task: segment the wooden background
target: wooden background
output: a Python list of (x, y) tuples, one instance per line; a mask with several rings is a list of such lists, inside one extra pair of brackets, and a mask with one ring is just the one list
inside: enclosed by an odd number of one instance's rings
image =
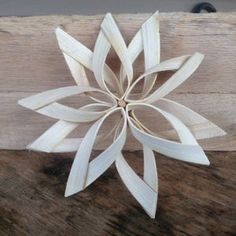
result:
[[(58, 47), (54, 33), (54, 29), (59, 25), (87, 46), (92, 49), (99, 30), (99, 26), (103, 16), (80, 16), (2, 17), (0, 19), (0, 105), (1, 109), (0, 118), (0, 149), (24, 149), (27, 144), (35, 139), (55, 121), (21, 107), (17, 104), (17, 100), (35, 93), (64, 86), (75, 84), (67, 68), (62, 55)], [(236, 150), (236, 64), (236, 13), (200, 14), (177, 13), (160, 14), (161, 52), (161, 60), (186, 54), (192, 54), (197, 51), (205, 54), (205, 59), (193, 76), (173, 92), (169, 97), (186, 105), (213, 121), (227, 132), (228, 136), (201, 141), (202, 146), (208, 150)], [(115, 16), (119, 26), (128, 43), (140, 26), (150, 15), (145, 14), (137, 15), (119, 15)], [(130, 138), (127, 147), (130, 150), (141, 148)], [(137, 75), (142, 71), (142, 59), (136, 64), (135, 71)], [(81, 127), (77, 135), (82, 137), (86, 131), (86, 127)], [(114, 66), (118, 63), (112, 55), (110, 61)], [(146, 121), (155, 120), (153, 116), (145, 116)], [(97, 147), (103, 149), (106, 143)], [(164, 127), (163, 123), (159, 122), (159, 127)], [(73, 104), (80, 104), (76, 99)], [(109, 123), (103, 128), (108, 129)]]
[[(0, 151), (0, 235), (6, 236), (23, 235), (31, 235), (45, 236), (49, 235), (64, 236), (173, 236), (234, 236), (236, 231), (236, 175), (235, 171), (236, 161), (236, 152), (206, 152), (212, 165), (208, 167), (193, 165), (156, 155), (159, 180), (159, 191), (157, 212), (155, 220), (150, 219), (128, 191), (122, 182), (113, 166), (96, 181), (84, 191), (69, 198), (64, 198), (64, 190), (72, 161), (73, 155), (59, 154), (49, 154), (21, 151)], [(125, 156), (130, 164), (140, 175), (142, 171), (142, 152), (126, 152)], [(94, 156), (99, 153), (94, 152)]]
[[(198, 51), (206, 55), (204, 62), (193, 76), (170, 95), (171, 98), (188, 106), (210, 119), (228, 132), (228, 136), (202, 141), (204, 148), (210, 150), (228, 150), (232, 152), (207, 152), (211, 165), (207, 167), (185, 163), (156, 154), (159, 182), (159, 195), (156, 220), (151, 220), (126, 189), (113, 166), (93, 184), (81, 193), (69, 198), (64, 198), (64, 190), (74, 154), (48, 154), (23, 151), (0, 150), (0, 235), (37, 235), (41, 236), (54, 235), (86, 236), (121, 235), (129, 236), (184, 235), (218, 235), (222, 236), (235, 235), (236, 229), (236, 176), (235, 172), (236, 161), (236, 137), (236, 13), (198, 14), (176, 13), (160, 15), (161, 25), (161, 60)], [(74, 84), (57, 45), (53, 29), (59, 25), (86, 45), (92, 49), (103, 16), (43, 16), (39, 17), (0, 17), (0, 149), (22, 149), (44, 131), (53, 121), (17, 105), (17, 100), (41, 91)], [(128, 42), (143, 22), (150, 15), (117, 15), (116, 18), (123, 34)], [(142, 151), (130, 152), (126, 151), (124, 154), (131, 166), (141, 175), (143, 166)], [(141, 58), (136, 68), (136, 75), (142, 71), (142, 61)], [(131, 139), (127, 148), (132, 149), (138, 148)], [(110, 62), (117, 63), (112, 55)], [(163, 81), (168, 73), (159, 79)], [(156, 117), (146, 117), (147, 121)], [(84, 128), (79, 134), (83, 136)], [(77, 105), (78, 99), (72, 102)], [(92, 155), (98, 155), (97, 150)]]

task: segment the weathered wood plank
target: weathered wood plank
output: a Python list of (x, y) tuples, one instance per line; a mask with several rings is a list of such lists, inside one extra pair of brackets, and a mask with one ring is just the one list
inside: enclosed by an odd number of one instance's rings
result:
[[(74, 84), (58, 47), (53, 30), (59, 25), (86, 45), (92, 49), (99, 29), (99, 24), (104, 16), (74, 16), (50, 16), (28, 17), (0, 17), (0, 104), (1, 108), (0, 121), (0, 148), (24, 149), (26, 144), (36, 138), (47, 127), (52, 124), (51, 120), (42, 117), (19, 107), (16, 103), (18, 99), (40, 91)], [(165, 13), (160, 15), (161, 27), (161, 60), (198, 51), (206, 55), (204, 61), (192, 78), (178, 88), (171, 94), (171, 98), (189, 105), (193, 109), (200, 112), (227, 131), (229, 135), (223, 138), (208, 140), (202, 142), (205, 149), (212, 150), (236, 150), (236, 119), (234, 115), (236, 111), (235, 101), (236, 97), (236, 55), (236, 13), (199, 14), (177, 13)], [(150, 14), (138, 14), (136, 15), (119, 15), (115, 16), (123, 34), (128, 42)], [(142, 58), (136, 65), (136, 75), (142, 71)], [(131, 140), (126, 148), (133, 149), (139, 148)], [(110, 63), (116, 67), (117, 59), (111, 54)], [(166, 74), (159, 79), (165, 78)], [(80, 134), (84, 133), (83, 129)]]
[[(21, 151), (0, 151), (0, 229), (1, 235), (93, 235), (169, 235), (234, 235), (236, 228), (235, 222), (236, 216), (236, 207), (235, 203), (236, 193), (236, 177), (235, 173), (236, 161), (236, 152), (207, 152), (211, 165), (206, 167), (188, 164), (156, 155), (158, 168), (159, 182), (159, 196), (156, 220), (151, 220), (133, 198), (122, 183), (114, 167), (111, 168), (93, 184), (81, 193), (69, 198), (63, 197), (67, 177), (72, 161), (72, 156), (67, 154), (49, 154)], [(125, 156), (131, 165), (142, 174), (142, 152), (125, 152)], [(94, 156), (98, 153), (94, 152)]]

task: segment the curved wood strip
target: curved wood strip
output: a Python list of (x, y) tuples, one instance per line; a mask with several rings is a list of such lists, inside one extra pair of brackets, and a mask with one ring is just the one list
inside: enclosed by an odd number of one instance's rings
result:
[[(93, 56), (93, 60), (92, 62), (94, 75), (97, 82), (101, 88), (109, 93), (109, 94), (117, 99), (119, 99), (116, 95), (109, 90), (105, 82), (104, 75), (104, 71), (105, 61), (110, 50), (111, 46), (110, 42), (107, 40), (103, 32), (101, 31), (100, 31), (95, 44)], [(108, 77), (111, 85), (111, 83), (116, 85), (116, 91), (120, 93), (121, 93), (120, 83), (118, 81), (115, 75), (112, 78)]]
[[(112, 107), (111, 106), (109, 110), (109, 107), (107, 110), (94, 112), (95, 111), (87, 111), (79, 109), (77, 109), (67, 106), (63, 105), (59, 103), (53, 103), (51, 104), (46, 106), (40, 109), (36, 110), (38, 113), (57, 119), (64, 120), (70, 122), (79, 122), (77, 123), (84, 122), (89, 122), (94, 121), (98, 119), (102, 116), (106, 114)], [(114, 106), (113, 106), (114, 109), (116, 107)]]
[[(183, 105), (171, 100), (164, 98), (157, 100), (153, 105), (154, 105), (163, 110), (167, 112), (172, 114), (182, 121), (190, 130), (193, 134), (196, 139), (204, 139), (209, 138), (226, 135), (226, 132), (212, 122), (205, 118), (201, 115), (195, 112), (189, 108)], [(175, 135), (172, 135), (176, 132), (173, 130), (169, 130), (167, 131), (161, 132), (161, 135), (167, 136), (170, 138), (174, 138)]]
[(138, 176), (129, 165), (121, 153), (119, 153), (115, 162), (117, 170), (123, 182), (131, 193), (144, 209), (151, 218), (155, 218), (156, 209), (157, 203), (157, 192), (155, 191)]
[(144, 101), (142, 102), (151, 103), (152, 103), (165, 96), (175, 89), (176, 88), (191, 76), (198, 67), (202, 61), (204, 57), (203, 55), (199, 53), (196, 53), (192, 55), (176, 73), (169, 78), (163, 85), (150, 95), (142, 100)]
[(131, 60), (130, 60), (126, 44), (125, 43), (122, 35), (121, 34), (119, 29), (110, 13), (107, 13), (101, 25), (102, 30), (114, 49), (121, 61), (126, 72), (126, 73), (128, 80), (128, 84), (130, 84), (132, 80), (133, 76), (133, 70)]
[(18, 101), (18, 105), (19, 104), (29, 109), (35, 110), (61, 99), (71, 96), (81, 94), (87, 92), (98, 92), (108, 96), (108, 97), (114, 105), (115, 103), (116, 105), (116, 100), (113, 98), (109, 96), (109, 94), (99, 89), (87, 86), (67, 86), (69, 87), (64, 87), (46, 91), (26, 98), (24, 98)]
[[(160, 42), (159, 25), (158, 12), (157, 12), (153, 15), (143, 24), (141, 29), (143, 42), (144, 56), (145, 67), (145, 71), (155, 66), (160, 63)], [(155, 83), (157, 76), (158, 75), (149, 75), (145, 77), (143, 86), (142, 95), (144, 98), (150, 92)]]
[[(128, 104), (127, 114), (128, 120), (131, 131), (134, 136), (138, 141), (154, 150), (169, 157), (181, 160), (200, 164), (209, 165), (209, 162), (201, 147), (199, 146), (191, 133), (184, 124), (172, 115), (157, 108), (149, 104), (132, 104), (134, 105)], [(139, 129), (133, 124), (132, 120), (128, 115), (128, 111), (135, 108), (136, 105), (136, 109), (141, 106), (143, 111), (144, 107), (151, 108), (157, 111), (163, 115), (171, 124), (175, 129), (183, 143), (180, 143), (163, 139), (163, 138), (153, 136)]]
[(132, 91), (137, 84), (146, 77), (154, 73), (157, 73), (163, 71), (177, 70), (178, 69), (184, 64), (189, 57), (188, 55), (184, 55), (186, 56), (182, 56), (174, 58), (164, 61), (157, 65), (151, 68), (137, 78), (132, 84), (128, 90), (125, 96), (125, 99), (129, 102), (134, 102), (138, 101), (139, 102), (143, 102), (144, 100), (145, 99), (133, 100), (129, 98), (129, 97)]
[(115, 108), (109, 112), (103, 117), (92, 125), (88, 131), (83, 139), (74, 159), (69, 176), (66, 187), (65, 196), (69, 196), (78, 192), (84, 189), (88, 185), (92, 182), (108, 168), (111, 163), (115, 160), (116, 154), (118, 152), (121, 150), (125, 142), (126, 136), (126, 119), (124, 119), (124, 126), (123, 131), (117, 139), (103, 152), (97, 157), (89, 164), (89, 160), (92, 149), (98, 132), (105, 119), (110, 115), (115, 112), (121, 111), (124, 117), (125, 114), (122, 108)]

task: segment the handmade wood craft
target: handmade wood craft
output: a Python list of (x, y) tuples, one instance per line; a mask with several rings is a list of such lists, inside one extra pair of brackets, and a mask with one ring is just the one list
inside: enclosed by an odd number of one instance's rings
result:
[[(55, 29), (58, 43), (77, 86), (64, 87), (48, 91), (19, 100), (19, 104), (39, 113), (59, 120), (35, 141), (29, 145), (28, 149), (47, 152), (77, 152), (69, 176), (65, 193), (66, 197), (81, 191), (92, 183), (114, 163), (122, 180), (129, 190), (151, 218), (155, 218), (158, 194), (158, 181), (154, 150), (169, 157), (188, 162), (200, 164), (209, 165), (208, 159), (196, 140), (225, 135), (224, 131), (202, 116), (188, 108), (174, 101), (163, 98), (191, 76), (203, 60), (203, 55), (199, 53), (177, 57), (160, 62), (160, 42), (158, 12), (155, 12), (142, 26), (127, 46), (111, 13), (106, 14), (101, 25), (101, 29), (98, 35), (93, 52), (78, 41), (73, 38), (60, 28)], [(122, 154), (122, 150), (125, 143), (128, 129), (141, 144), (143, 149), (144, 165), (143, 178), (139, 177), (127, 162)], [(154, 132), (144, 125), (137, 115), (137, 111), (154, 112), (164, 117), (174, 129), (159, 133)], [(89, 97), (93, 102), (79, 108), (75, 108), (58, 103), (57, 101), (73, 95), (81, 95)], [(96, 140), (103, 140), (104, 137), (113, 137), (110, 146), (95, 158), (90, 160), (91, 153)], [(118, 75), (105, 63), (111, 48), (115, 51), (121, 62), (120, 71)], [(145, 72), (137, 78), (133, 79), (133, 63), (142, 51), (144, 52)], [(83, 122), (94, 122), (89, 129), (84, 138), (65, 138)], [(162, 85), (156, 89), (154, 85), (158, 78), (158, 73), (165, 71), (177, 71)], [(98, 134), (100, 128), (109, 117), (117, 120), (114, 127), (106, 133)], [(91, 81), (85, 73), (85, 68), (92, 71), (99, 88), (91, 87)], [(142, 91), (138, 96), (133, 92), (138, 83), (143, 83)], [(176, 133), (179, 140), (174, 140)]]

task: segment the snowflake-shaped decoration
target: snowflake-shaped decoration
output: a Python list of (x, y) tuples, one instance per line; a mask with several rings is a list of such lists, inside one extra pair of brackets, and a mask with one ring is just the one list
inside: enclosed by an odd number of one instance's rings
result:
[[(199, 53), (173, 58), (160, 63), (160, 43), (158, 14), (156, 11), (142, 26), (127, 46), (111, 14), (107, 13), (101, 25), (101, 29), (98, 35), (93, 52), (59, 28), (56, 29), (57, 40), (73, 77), (77, 85), (51, 90), (19, 100), (19, 104), (42, 114), (59, 120), (27, 148), (34, 150), (49, 152), (68, 152), (77, 151), (75, 156), (66, 187), (65, 196), (69, 196), (82, 190), (92, 183), (115, 162), (116, 167), (121, 178), (131, 193), (141, 205), (150, 217), (155, 218), (158, 193), (158, 183), (154, 150), (168, 157), (197, 164), (209, 165), (209, 161), (196, 140), (224, 135), (224, 131), (208, 120), (190, 109), (176, 102), (163, 98), (191, 76), (203, 59), (203, 55)], [(142, 145), (144, 160), (144, 173), (142, 178), (137, 175), (127, 162), (121, 152), (125, 142), (128, 127), (133, 135)], [(153, 111), (159, 113), (171, 124), (174, 129), (163, 133), (161, 137), (142, 124), (135, 114), (135, 110)], [(103, 135), (98, 135), (99, 130), (106, 119), (113, 114), (119, 114), (117, 124), (108, 133), (114, 136), (112, 144), (94, 159), (90, 161), (91, 153), (96, 139), (101, 139)], [(77, 109), (57, 103), (58, 100), (78, 94), (83, 94), (91, 98), (95, 102)], [(120, 72), (118, 77), (105, 62), (111, 46), (121, 60)], [(144, 52), (145, 72), (133, 81), (133, 62), (143, 50)], [(82, 122), (94, 122), (83, 138), (65, 138)], [(153, 91), (158, 72), (177, 70), (163, 85)], [(131, 99), (131, 93), (136, 85), (143, 80), (142, 96), (137, 99)], [(99, 88), (91, 87), (85, 72), (85, 67), (93, 72)], [(164, 137), (170, 137), (176, 132), (180, 141), (170, 140)], [(107, 97), (108, 101), (94, 97), (95, 93), (100, 94)]]

